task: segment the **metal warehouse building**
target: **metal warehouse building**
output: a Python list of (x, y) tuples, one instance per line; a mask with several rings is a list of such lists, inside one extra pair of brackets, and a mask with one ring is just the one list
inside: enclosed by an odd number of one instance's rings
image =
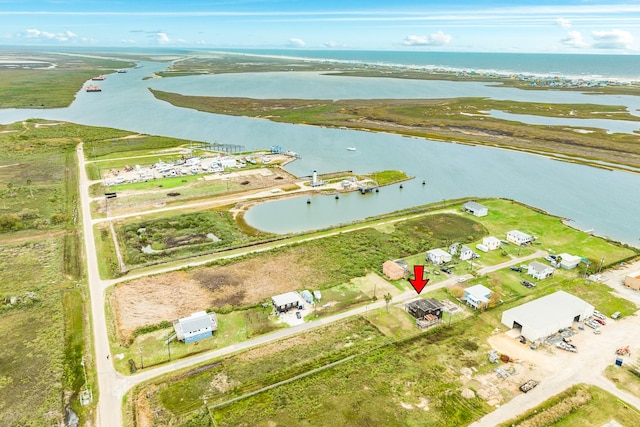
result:
[(510, 328), (521, 328), (521, 335), (527, 339), (534, 342), (545, 338), (565, 328), (572, 326), (574, 321), (583, 321), (593, 315), (594, 307), (581, 299), (564, 291), (559, 291), (506, 311), (502, 315), (502, 323)]

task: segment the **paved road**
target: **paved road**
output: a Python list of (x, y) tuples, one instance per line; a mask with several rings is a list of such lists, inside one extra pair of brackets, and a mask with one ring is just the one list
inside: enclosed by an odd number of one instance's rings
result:
[[(384, 300), (359, 307), (325, 318), (295, 326), (216, 350), (147, 370), (142, 370), (134, 376), (124, 376), (116, 371), (107, 356), (110, 352), (105, 313), (105, 288), (114, 281), (102, 281), (99, 274), (91, 214), (89, 191), (90, 182), (87, 176), (81, 144), (78, 151), (80, 173), (79, 180), (89, 287), (90, 291), (97, 378), (99, 393), (96, 422), (98, 426), (118, 427), (123, 425), (121, 404), (124, 396), (132, 387), (155, 377), (236, 352), (282, 339), (310, 329), (316, 328), (384, 306)], [(618, 389), (601, 375), (602, 369), (612, 362), (615, 349), (625, 342), (637, 342), (640, 338), (640, 329), (635, 318), (629, 317), (605, 327), (602, 335), (588, 336), (595, 342), (577, 354), (569, 353), (559, 355), (556, 372), (528, 394), (518, 396), (472, 425), (477, 426), (493, 426), (512, 418), (537, 405), (575, 383), (585, 382), (597, 385), (640, 409), (640, 399)], [(480, 269), (478, 273), (483, 274), (543, 256), (545, 251), (539, 251), (534, 254), (517, 259), (512, 259), (501, 264)], [(392, 304), (402, 303), (416, 297), (415, 292), (411, 291), (394, 297)], [(427, 286), (427, 291), (451, 285), (458, 279), (454, 276), (435, 285)]]
[(79, 144), (77, 151), (79, 166), (79, 176), (80, 196), (84, 233), (84, 240), (86, 257), (88, 280), (90, 292), (93, 332), (94, 338), (94, 348), (96, 356), (95, 364), (96, 368), (99, 394), (93, 396), (99, 398), (97, 409), (97, 426), (112, 426), (117, 427), (122, 425), (121, 412), (121, 394), (117, 393), (123, 377), (116, 372), (111, 362), (107, 357), (110, 353), (105, 313), (105, 307), (104, 288), (99, 274), (96, 247), (94, 237), (90, 206), (89, 189), (90, 182), (87, 176), (82, 148)]

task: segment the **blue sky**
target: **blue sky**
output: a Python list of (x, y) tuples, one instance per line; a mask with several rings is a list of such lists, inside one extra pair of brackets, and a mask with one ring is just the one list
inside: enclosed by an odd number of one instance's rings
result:
[(138, 0), (102, 1), (50, 0), (0, 0), (0, 45), (145, 47), (258, 48), (358, 49), (493, 52), (594, 53), (640, 53), (640, 1), (594, 0), (524, 0), (518, 1), (456, 0), (444, 1), (420, 0), (356, 1), (270, 0), (230, 0), (208, 1), (189, 0), (155, 1)]

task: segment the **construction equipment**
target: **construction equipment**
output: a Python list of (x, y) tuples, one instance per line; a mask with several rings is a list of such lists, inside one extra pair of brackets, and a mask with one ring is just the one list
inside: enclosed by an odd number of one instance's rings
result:
[(626, 355), (630, 354), (630, 351), (629, 346), (625, 346), (627, 347), (622, 347), (616, 350), (616, 354), (619, 355)]

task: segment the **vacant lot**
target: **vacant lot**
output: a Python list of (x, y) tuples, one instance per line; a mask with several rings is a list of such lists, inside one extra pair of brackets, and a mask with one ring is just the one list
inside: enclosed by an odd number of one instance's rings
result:
[(439, 246), (446, 239), (465, 241), (470, 238), (478, 238), (485, 233), (482, 226), (468, 217), (449, 214), (435, 214), (397, 224), (393, 235), (370, 228), (285, 247), (261, 254), (247, 255), (245, 259), (220, 262), (216, 265), (135, 280), (117, 285), (112, 295), (111, 302), (119, 329), (125, 337), (138, 327), (158, 323), (163, 320), (171, 320), (195, 310), (229, 305), (237, 307), (257, 304), (276, 294), (292, 290), (309, 289), (324, 289), (349, 282), (353, 278), (366, 276), (370, 271), (381, 271), (382, 262), (425, 250), (432, 245)]

